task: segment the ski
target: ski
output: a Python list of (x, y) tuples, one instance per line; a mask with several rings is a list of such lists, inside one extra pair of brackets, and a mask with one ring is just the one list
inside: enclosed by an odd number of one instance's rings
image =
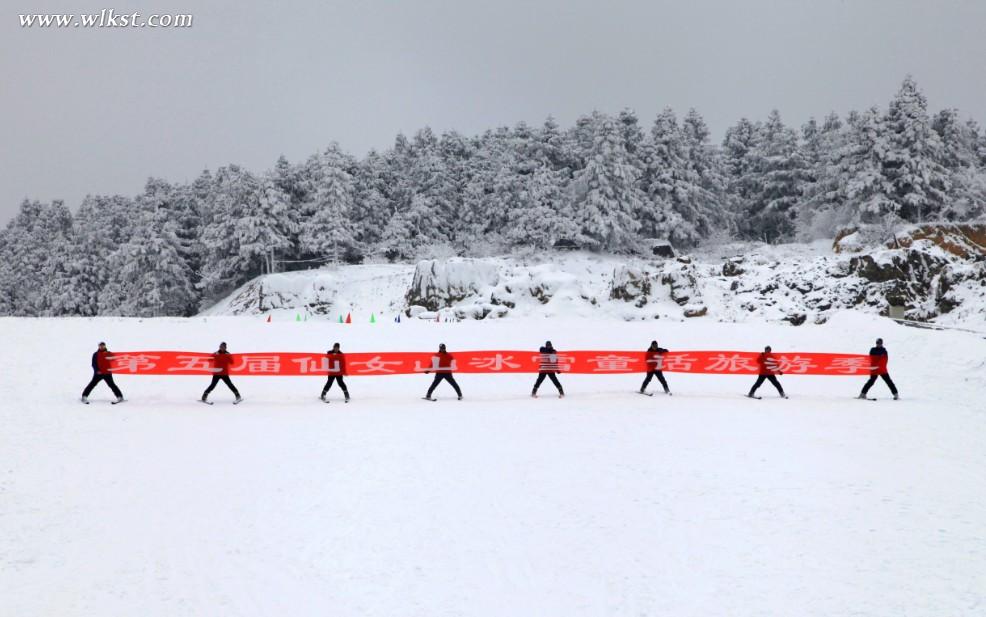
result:
[(639, 389), (636, 393), (647, 396), (652, 397), (654, 396), (654, 393), (639, 391)]
[(762, 396), (752, 395), (754, 396), (748, 395), (743, 395), (747, 398), (750, 398), (758, 400), (762, 400)]
[(233, 401), (233, 405), (237, 405), (241, 403), (245, 399), (241, 398), (239, 398)]
[(856, 396), (858, 397), (853, 397), (854, 399), (859, 400), (875, 401), (877, 400), (876, 398), (866, 397), (862, 397)]
[(438, 399), (428, 397), (426, 396), (427, 397), (422, 397), (424, 401), (425, 400), (436, 402), (437, 400)]
[(198, 402), (209, 405), (213, 405), (214, 404), (213, 402), (200, 399), (198, 399)]
[(115, 405), (126, 402), (125, 398), (124, 400), (120, 400), (110, 401), (111, 406), (112, 405)]

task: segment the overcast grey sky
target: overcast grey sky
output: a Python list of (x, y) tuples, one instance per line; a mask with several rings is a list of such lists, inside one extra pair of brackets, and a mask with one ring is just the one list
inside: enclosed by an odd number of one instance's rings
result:
[[(907, 72), (914, 75), (935, 109), (948, 106), (986, 123), (986, 2), (979, 0), (813, 0), (653, 0), (594, 2), (580, 0), (414, 1), (202, 2), (143, 1), (117, 5), (104, 1), (36, 2), (4, 0), (0, 20), (0, 222), (6, 223), (24, 197), (65, 200), (74, 210), (86, 193), (138, 193), (149, 174), (175, 181), (191, 180), (204, 168), (235, 162), (257, 171), (270, 167), (281, 153), (296, 162), (335, 140), (354, 154), (389, 147), (397, 131), (411, 132), (425, 125), (473, 134), (497, 125), (540, 122), (550, 114), (565, 126), (592, 109), (613, 113), (630, 106), (648, 127), (658, 111), (668, 104), (681, 113), (693, 105), (705, 116), (716, 139), (741, 116), (762, 118), (775, 106), (789, 124), (799, 125), (811, 115), (886, 104)], [(191, 29), (28, 29), (19, 27), (18, 13), (84, 13), (111, 7), (144, 13), (193, 13)]]

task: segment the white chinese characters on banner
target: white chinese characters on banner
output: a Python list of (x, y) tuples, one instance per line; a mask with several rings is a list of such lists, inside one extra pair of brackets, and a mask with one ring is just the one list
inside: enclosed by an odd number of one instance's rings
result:
[(593, 372), (631, 372), (637, 370), (629, 365), (638, 363), (638, 359), (633, 357), (614, 354), (609, 354), (605, 355), (599, 355), (589, 359), (589, 363), (594, 363), (596, 367)]
[(758, 367), (755, 360), (739, 354), (718, 354), (711, 357), (709, 362), (704, 368), (705, 372), (718, 373), (729, 373), (758, 371)]
[(472, 359), (469, 363), (472, 367), (483, 370), (487, 370), (495, 372), (499, 372), (504, 370), (504, 368), (514, 369), (522, 366), (518, 363), (512, 362), (513, 356), (500, 354), (499, 353), (492, 356), (479, 357)]
[(116, 354), (110, 357), (110, 368), (111, 372), (124, 373), (122, 372), (137, 373), (155, 369), (160, 356), (143, 354)]
[(198, 355), (194, 356), (188, 355), (179, 355), (176, 357), (177, 365), (168, 368), (168, 372), (185, 372), (189, 371), (207, 373), (216, 373), (219, 369), (214, 368), (214, 364), (211, 356)]
[(353, 361), (348, 364), (355, 367), (360, 366), (366, 367), (362, 369), (355, 369), (353, 372), (357, 374), (393, 374), (398, 372), (395, 368), (404, 365), (403, 361), (398, 360), (392, 361), (385, 361), (379, 356), (375, 356), (365, 361)]
[(242, 355), (238, 354), (234, 357), (238, 362), (230, 370), (251, 374), (275, 374), (280, 372), (280, 357), (277, 355)]
[(309, 356), (310, 357), (293, 358), (289, 361), (298, 365), (299, 374), (336, 374), (340, 373), (341, 362), (337, 359), (331, 359), (327, 357)]
[(869, 372), (872, 368), (872, 362), (868, 356), (861, 357), (839, 358), (832, 359), (828, 366), (828, 371), (843, 374), (864, 374)]

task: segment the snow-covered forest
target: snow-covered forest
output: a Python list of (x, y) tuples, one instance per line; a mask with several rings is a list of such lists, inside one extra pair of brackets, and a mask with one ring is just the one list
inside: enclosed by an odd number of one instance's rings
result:
[(140, 196), (89, 195), (74, 214), (64, 202), (26, 201), (0, 235), (0, 315), (192, 315), (258, 274), (373, 258), (394, 261), (445, 255), (481, 256), (552, 247), (557, 240), (569, 240), (590, 251), (633, 254), (647, 249), (647, 238), (667, 239), (679, 249), (739, 238), (773, 243), (831, 237), (845, 227), (864, 225), (890, 229), (901, 223), (980, 220), (986, 210), (986, 135), (976, 122), (948, 108), (932, 113), (916, 83), (908, 77), (887, 106), (809, 120), (799, 128), (788, 125), (776, 109), (760, 120), (742, 119), (728, 129), (721, 144), (713, 144), (702, 116), (694, 108), (681, 117), (666, 108), (650, 124), (628, 110), (614, 116), (593, 112), (565, 129), (549, 118), (538, 128), (523, 123), (469, 137), (453, 131), (438, 136), (427, 126), (410, 137), (398, 135), (392, 148), (357, 158), (332, 145), (297, 164), (280, 157), (270, 170), (256, 173), (231, 164), (182, 184), (151, 177)]

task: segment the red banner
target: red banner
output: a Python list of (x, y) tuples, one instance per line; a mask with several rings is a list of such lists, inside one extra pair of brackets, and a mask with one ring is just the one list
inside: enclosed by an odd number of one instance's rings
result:
[[(454, 360), (452, 367), (436, 366), (434, 353), (409, 352), (345, 353), (343, 374), (350, 376), (412, 374), (451, 369), (460, 373), (535, 373), (543, 369), (566, 373), (599, 374), (640, 373), (656, 369), (668, 372), (754, 375), (759, 372), (756, 352), (710, 351), (668, 352), (656, 364), (647, 362), (645, 353), (633, 351), (581, 351), (559, 352), (549, 360), (535, 351), (462, 351), (453, 354)], [(322, 353), (257, 352), (231, 354), (230, 375), (321, 376), (340, 371), (337, 357)], [(215, 373), (212, 354), (175, 351), (142, 351), (138, 352), (112, 352), (111, 371), (116, 374), (191, 375), (211, 375)], [(870, 356), (857, 354), (799, 353), (773, 353), (777, 372), (789, 374), (812, 375), (868, 375), (871, 368)]]

